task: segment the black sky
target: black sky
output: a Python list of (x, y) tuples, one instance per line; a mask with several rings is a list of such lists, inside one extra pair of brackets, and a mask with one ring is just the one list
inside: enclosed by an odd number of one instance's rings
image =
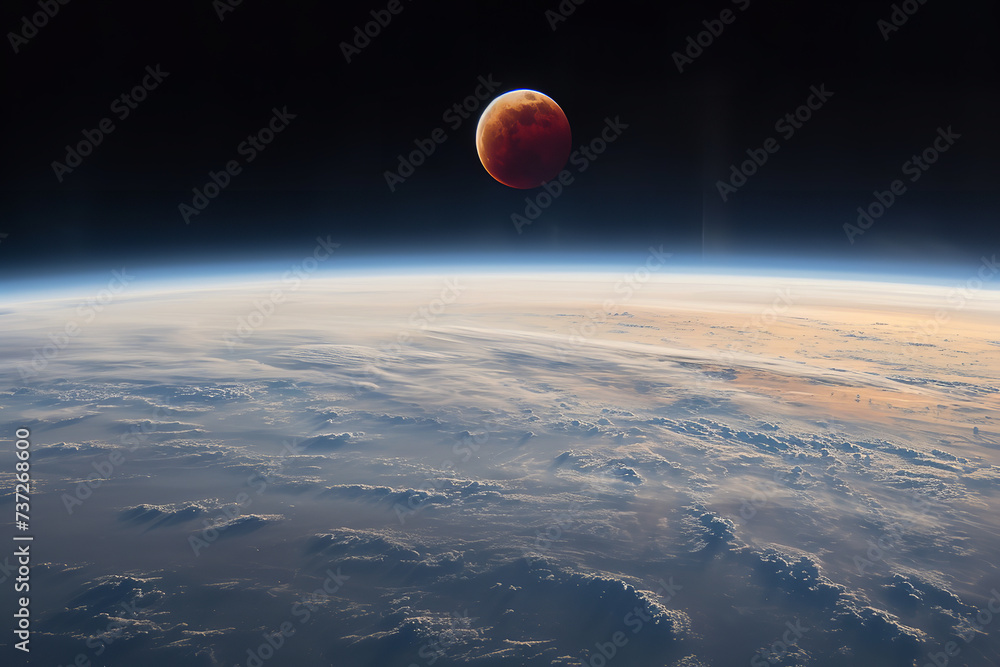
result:
[[(608, 250), (641, 251), (651, 245), (718, 258), (765, 254), (856, 261), (974, 262), (998, 249), (998, 21), (996, 2), (903, 2), (916, 13), (883, 38), (894, 8), (891, 2), (791, 2), (625, 3), (588, 0), (551, 28), (558, 1), (400, 2), (401, 11), (347, 63), (341, 45), (390, 3), (263, 3), (247, 0), (219, 16), (220, 3), (67, 2), (27, 42), (11, 37), (41, 5), (20, 0), (5, 5), (0, 20), (5, 31), (6, 135), (0, 234), (0, 276), (45, 274), (78, 267), (225, 261), (307, 251), (317, 235), (330, 236), (349, 255), (404, 251), (414, 257), (446, 250), (461, 253)], [(628, 125), (611, 145), (575, 179), (542, 215), (518, 234), (511, 220), (537, 192), (506, 189), (480, 166), (473, 141), (478, 111), (455, 129), (443, 114), (476, 90), (480, 77), (500, 82), (499, 91), (531, 87), (552, 96), (568, 114), (577, 146), (599, 136), (609, 117)], [(852, 245), (843, 227), (897, 178), (906, 181), (907, 191)], [(724, 203), (716, 184), (771, 136), (781, 148)], [(392, 192), (383, 174), (439, 127), (449, 138)], [(179, 208), (232, 159), (243, 168), (205, 210), (185, 223)], [(903, 172), (903, 164), (949, 127), (961, 137), (914, 183)], [(115, 128), (60, 182), (52, 166), (107, 117)], [(238, 146), (285, 108), (294, 118), (250, 164)], [(815, 85), (833, 93), (790, 138), (775, 130), (775, 122), (807, 101)], [(674, 56), (727, 9), (733, 19), (680, 73)], [(133, 110), (113, 102), (147, 78), (147, 67), (168, 73)]]

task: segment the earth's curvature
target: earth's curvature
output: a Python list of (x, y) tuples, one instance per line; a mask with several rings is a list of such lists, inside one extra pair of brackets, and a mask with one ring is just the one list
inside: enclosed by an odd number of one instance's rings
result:
[[(955, 288), (884, 282), (686, 274), (525, 272), (379, 276), (318, 274), (298, 284), (262, 281), (198, 288), (124, 289), (97, 309), (76, 299), (6, 297), (2, 307), (3, 506), (13, 515), (15, 432), (30, 431), (32, 468), (32, 664), (280, 666), (619, 665), (686, 667), (748, 665), (1000, 665), (1000, 585), (997, 499), (1000, 492), (1000, 293), (984, 287), (955, 300)], [(1, 574), (11, 587), (10, 555)]]

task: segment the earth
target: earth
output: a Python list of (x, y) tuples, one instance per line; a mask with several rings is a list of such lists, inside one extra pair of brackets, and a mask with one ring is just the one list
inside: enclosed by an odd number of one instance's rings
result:
[[(1000, 293), (988, 286), (931, 286), (901, 281), (655, 272), (646, 264), (630, 272), (508, 270), (416, 271), (383, 275), (345, 272), (149, 286), (122, 280), (87, 296), (7, 294), (2, 302), (1, 471), (8, 535), (30, 535), (30, 665), (326, 665), (351, 666), (552, 665), (694, 667), (745, 665), (1000, 665), (1000, 515), (996, 510), (1000, 487)], [(13, 523), (16, 439), (30, 443), (30, 529), (21, 533)], [(12, 592), (17, 573), (14, 541), (0, 561), (4, 589)], [(3, 631), (4, 654), (19, 656), (17, 635)], [(6, 595), (5, 617), (14, 629), (15, 594)]]

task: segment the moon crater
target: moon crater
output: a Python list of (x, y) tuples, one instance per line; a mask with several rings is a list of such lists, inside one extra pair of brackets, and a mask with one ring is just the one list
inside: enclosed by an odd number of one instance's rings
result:
[(572, 143), (570, 127), (565, 114), (556, 102), (544, 94), (530, 90), (514, 90), (497, 97), (484, 111), (478, 123), (476, 140), (479, 157), (487, 172), (499, 182), (514, 188), (527, 189), (537, 187), (558, 175), (569, 157)]

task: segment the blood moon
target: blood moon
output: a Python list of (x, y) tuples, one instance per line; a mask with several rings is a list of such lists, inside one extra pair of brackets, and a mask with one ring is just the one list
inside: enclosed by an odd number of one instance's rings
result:
[(537, 91), (522, 89), (504, 93), (492, 101), (484, 111), (478, 123), (476, 139), (478, 155), (487, 172), (499, 182), (511, 187), (521, 189), (535, 188), (557, 176), (566, 163), (571, 151), (571, 131), (566, 115), (554, 100)]

